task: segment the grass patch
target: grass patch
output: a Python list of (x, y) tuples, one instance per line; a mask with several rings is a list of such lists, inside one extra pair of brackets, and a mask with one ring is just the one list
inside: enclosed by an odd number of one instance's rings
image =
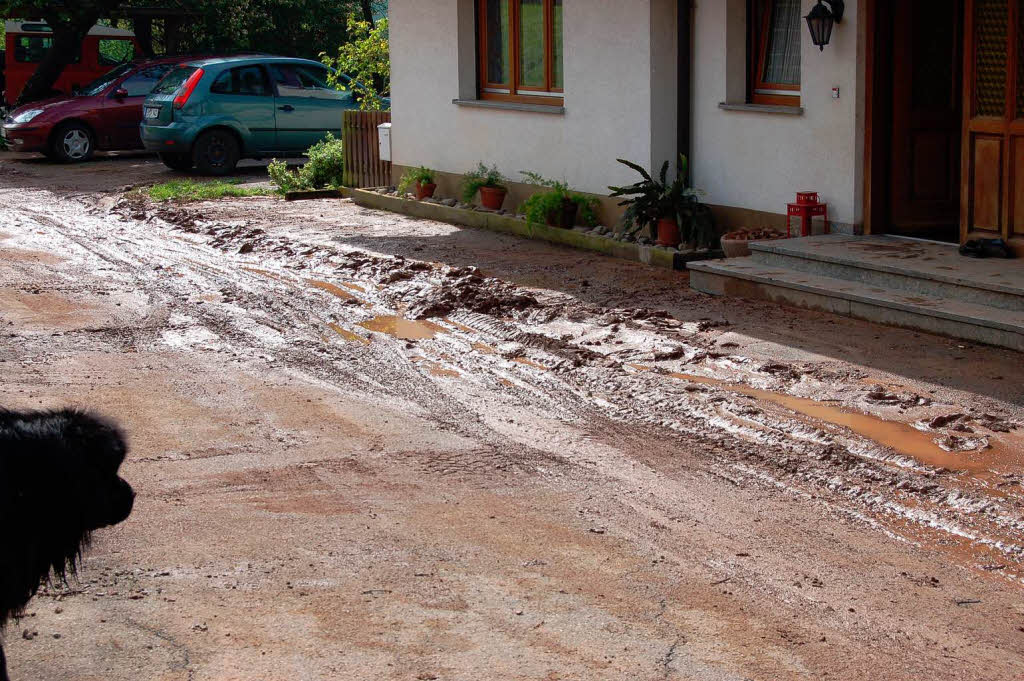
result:
[(272, 193), (270, 189), (261, 187), (248, 187), (238, 186), (242, 181), (238, 179), (203, 181), (199, 181), (188, 179), (170, 181), (152, 186), (148, 191), (149, 196), (152, 200), (160, 202), (172, 200), (179, 201), (196, 201), (243, 197), (266, 196)]

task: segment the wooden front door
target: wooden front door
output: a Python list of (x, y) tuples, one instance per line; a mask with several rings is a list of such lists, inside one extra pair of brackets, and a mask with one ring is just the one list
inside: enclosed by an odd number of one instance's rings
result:
[(956, 242), (959, 238), (962, 113), (962, 0), (906, 0), (888, 5), (886, 20), (891, 21), (892, 78), (890, 82), (892, 114), (890, 169), (889, 232)]
[(966, 17), (964, 136), (962, 171), (966, 180), (962, 189), (961, 238), (987, 237), (1024, 238), (1024, 53), (1024, 0), (967, 0)]

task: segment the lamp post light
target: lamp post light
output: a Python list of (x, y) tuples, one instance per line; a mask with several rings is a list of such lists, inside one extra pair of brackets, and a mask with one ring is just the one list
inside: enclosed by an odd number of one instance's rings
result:
[[(829, 44), (834, 24), (841, 22), (845, 9), (845, 0), (819, 0), (805, 18), (812, 37), (813, 44), (823, 51), (825, 46)], [(829, 7), (824, 6), (827, 1)]]

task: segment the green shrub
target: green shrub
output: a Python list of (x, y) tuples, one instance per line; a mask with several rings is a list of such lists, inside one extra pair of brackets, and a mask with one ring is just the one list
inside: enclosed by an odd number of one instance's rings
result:
[(343, 141), (328, 133), (326, 137), (308, 149), (308, 162), (295, 171), (289, 171), (285, 162), (274, 159), (267, 168), (272, 182), (283, 192), (341, 187), (343, 183), (344, 167), (344, 158)]
[(436, 172), (431, 169), (422, 166), (418, 168), (411, 168), (404, 173), (397, 187), (399, 194), (404, 196), (410, 187), (418, 183), (422, 185), (434, 184)]
[(597, 225), (597, 218), (596, 211), (599, 206), (599, 202), (596, 198), (587, 196), (571, 190), (566, 182), (547, 179), (536, 173), (528, 171), (520, 172), (532, 184), (547, 188), (549, 191), (535, 193), (522, 204), (519, 211), (526, 215), (529, 224), (539, 224), (546, 223), (549, 214), (555, 212), (560, 214), (566, 200), (576, 203), (579, 218), (588, 226), (593, 227)]
[(465, 203), (471, 203), (479, 190), (484, 187), (503, 189), (508, 181), (495, 166), (489, 168), (481, 161), (477, 168), (466, 173), (462, 180), (462, 198)]
[(339, 48), (337, 58), (331, 57), (324, 53), (320, 54), (321, 61), (327, 66), (336, 70), (329, 73), (328, 79), (331, 85), (341, 90), (352, 90), (362, 110), (385, 110), (389, 108), (386, 98), (390, 97), (390, 86), (391, 76), (388, 19), (380, 19), (372, 26), (366, 21), (353, 15), (348, 18), (347, 25), (349, 40)]

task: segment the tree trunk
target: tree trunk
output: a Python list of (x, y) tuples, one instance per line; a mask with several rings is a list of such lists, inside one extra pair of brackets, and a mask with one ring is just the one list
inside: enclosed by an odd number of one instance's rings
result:
[(372, 0), (360, 0), (363, 15), (365, 20), (373, 27), (375, 27), (374, 14), (372, 4)]
[(99, 12), (84, 12), (75, 16), (69, 20), (64, 20), (53, 11), (43, 15), (52, 30), (53, 45), (26, 84), (17, 101), (17, 106), (51, 96), (54, 85), (66, 66), (74, 61), (81, 52), (82, 42), (89, 31), (99, 18)]

